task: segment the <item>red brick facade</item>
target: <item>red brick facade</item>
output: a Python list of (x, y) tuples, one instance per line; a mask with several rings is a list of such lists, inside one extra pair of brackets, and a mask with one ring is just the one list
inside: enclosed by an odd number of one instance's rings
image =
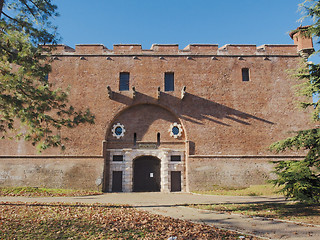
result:
[[(312, 40), (304, 38), (303, 43), (295, 45), (228, 45), (224, 46), (191, 44), (181, 51), (177, 45), (153, 45), (150, 50), (141, 49), (141, 45), (115, 45), (111, 51), (102, 45), (77, 45), (75, 49), (62, 45), (58, 46), (55, 52), (49, 81), (56, 87), (64, 87), (71, 86), (70, 102), (81, 108), (89, 108), (96, 116), (96, 124), (81, 126), (76, 129), (64, 131), (62, 135), (70, 138), (65, 153), (55, 149), (48, 150), (40, 156), (35, 154), (35, 149), (24, 142), (2, 142), (0, 164), (0, 185), (23, 185), (78, 188), (94, 188), (101, 183), (104, 191), (111, 191), (116, 185), (114, 172), (122, 172), (122, 191), (134, 191), (134, 171), (136, 159), (142, 156), (153, 156), (160, 160), (160, 191), (172, 191), (172, 172), (181, 172), (181, 191), (208, 189), (214, 185), (243, 186), (262, 183), (271, 176), (272, 165), (268, 161), (284, 159), (293, 154), (298, 159), (298, 153), (292, 152), (277, 156), (267, 150), (271, 143), (289, 136), (291, 131), (307, 128), (309, 115), (298, 110), (292, 87), (295, 83), (286, 70), (296, 68), (301, 60), (298, 51), (312, 48)], [(120, 73), (129, 73), (129, 91), (119, 90)], [(174, 73), (174, 91), (165, 91), (165, 73)], [(113, 156), (123, 156), (123, 161), (113, 161)], [(178, 126), (177, 135), (169, 132), (174, 126)], [(181, 161), (171, 161), (172, 156), (180, 156)], [(117, 126), (123, 127), (122, 133), (117, 132)]]

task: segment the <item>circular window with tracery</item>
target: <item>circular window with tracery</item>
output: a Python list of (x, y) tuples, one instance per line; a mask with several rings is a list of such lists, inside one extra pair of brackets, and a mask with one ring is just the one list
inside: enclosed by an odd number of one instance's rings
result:
[(175, 138), (181, 137), (183, 129), (182, 131), (182, 129), (181, 124), (179, 124), (175, 122), (176, 123), (171, 124), (170, 127), (169, 131), (170, 135), (171, 136)]
[(112, 130), (112, 135), (118, 139), (119, 139), (124, 136), (125, 131), (126, 131), (124, 127), (125, 126), (119, 123), (116, 124), (114, 124)]

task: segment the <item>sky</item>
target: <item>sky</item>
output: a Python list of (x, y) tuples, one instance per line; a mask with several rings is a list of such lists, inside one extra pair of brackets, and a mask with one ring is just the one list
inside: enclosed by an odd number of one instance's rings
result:
[[(258, 46), (265, 44), (294, 44), (288, 35), (289, 31), (297, 28), (301, 23), (297, 20), (303, 16), (298, 10), (298, 4), (304, 0), (90, 0), (54, 0), (53, 2), (57, 5), (60, 16), (54, 21), (62, 38), (61, 43), (74, 48), (76, 44), (103, 44), (109, 49), (113, 49), (113, 44), (128, 43), (141, 44), (143, 49), (149, 49), (152, 44), (178, 44), (181, 50), (189, 44), (196, 43), (218, 44), (220, 46), (227, 44), (254, 44)], [(307, 21), (301, 24), (305, 25), (311, 23)]]

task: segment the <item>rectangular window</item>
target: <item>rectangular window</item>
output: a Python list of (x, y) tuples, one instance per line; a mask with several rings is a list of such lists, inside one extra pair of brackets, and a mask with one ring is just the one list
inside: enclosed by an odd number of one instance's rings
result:
[(165, 91), (174, 91), (174, 73), (172, 72), (166, 72), (165, 75), (165, 80), (164, 78), (165, 84)]
[(130, 74), (126, 72), (122, 72), (120, 73), (119, 82), (119, 90), (122, 91), (128, 91), (129, 89), (129, 80)]
[(242, 68), (242, 81), (249, 81), (249, 68)]
[(134, 146), (136, 146), (137, 142), (137, 135), (138, 134), (134, 133)]
[(123, 155), (113, 155), (113, 161), (123, 161)]
[(179, 155), (172, 155), (171, 157), (171, 161), (181, 161), (181, 156)]

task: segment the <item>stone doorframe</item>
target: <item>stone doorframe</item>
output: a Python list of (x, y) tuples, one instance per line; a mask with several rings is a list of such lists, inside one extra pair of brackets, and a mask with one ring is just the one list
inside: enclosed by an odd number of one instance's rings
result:
[[(184, 193), (186, 190), (186, 181), (185, 156), (185, 152), (183, 151), (168, 149), (108, 149), (109, 154), (110, 158), (110, 162), (109, 183), (108, 190), (111, 191), (112, 189), (112, 171), (122, 171), (123, 180), (122, 180), (123, 192), (133, 192), (133, 163), (136, 158), (144, 156), (151, 156), (160, 159), (160, 178), (161, 192), (170, 192), (171, 180), (171, 171), (181, 171), (181, 189)], [(178, 155), (181, 157), (181, 161), (174, 162), (170, 160), (172, 155)], [(123, 161), (113, 161), (113, 155), (123, 155)]]

